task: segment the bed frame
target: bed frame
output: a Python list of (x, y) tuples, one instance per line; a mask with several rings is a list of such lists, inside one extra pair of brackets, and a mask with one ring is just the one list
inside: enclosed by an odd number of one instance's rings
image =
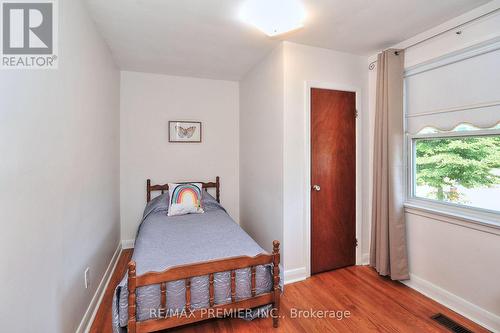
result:
[[(149, 332), (171, 328), (208, 319), (222, 317), (228, 314), (263, 305), (272, 304), (270, 315), (273, 319), (273, 327), (278, 327), (279, 319), (280, 297), (281, 290), (279, 286), (280, 280), (279, 268), (280, 256), (279, 241), (274, 240), (272, 254), (260, 254), (254, 257), (245, 256), (233, 257), (225, 259), (206, 261), (193, 264), (174, 266), (162, 272), (149, 272), (142, 275), (136, 275), (136, 264), (133, 260), (128, 263), (128, 332), (133, 333)], [(155, 284), (160, 284), (161, 302), (159, 313), (164, 314), (159, 318), (138, 322), (136, 316), (136, 288)], [(165, 316), (167, 311), (166, 292), (166, 282), (178, 280), (185, 280), (185, 296), (186, 302), (184, 310), (173, 316)], [(190, 278), (205, 275), (209, 275), (209, 307), (201, 309), (191, 309)], [(223, 304), (214, 304), (214, 273), (230, 271), (231, 285), (231, 302)], [(256, 266), (272, 264), (273, 289), (267, 293), (256, 295)], [(236, 278), (235, 269), (251, 268), (251, 297), (244, 299), (236, 299)], [(151, 191), (168, 191), (168, 185), (151, 185), (151, 181), (147, 179), (147, 201), (151, 201)], [(216, 188), (216, 200), (220, 203), (220, 178), (216, 177), (216, 182), (203, 183), (203, 189)]]
[[(200, 183), (202, 184), (202, 188), (208, 191), (209, 188), (215, 188), (216, 192), (216, 199), (220, 204), (220, 178), (218, 175), (215, 182), (179, 182), (176, 184), (196, 183)], [(156, 191), (160, 191), (162, 195), (164, 192), (169, 190), (168, 184), (158, 185), (151, 185), (151, 180), (147, 178), (147, 201), (148, 203), (151, 199), (151, 192)]]

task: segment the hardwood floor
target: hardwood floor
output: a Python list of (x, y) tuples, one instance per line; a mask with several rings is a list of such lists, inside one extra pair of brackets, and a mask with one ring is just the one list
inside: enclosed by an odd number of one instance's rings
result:
[[(490, 332), (489, 331), (400, 283), (378, 276), (375, 271), (366, 266), (354, 266), (316, 275), (304, 281), (286, 285), (284, 295), (281, 299), (281, 311), (280, 328), (272, 329), (272, 320), (268, 318), (247, 321), (231, 318), (211, 320), (163, 332), (264, 332), (397, 332), (451, 332), (429, 318), (436, 313), (442, 313), (476, 333)], [(111, 332), (111, 306), (113, 290), (125, 273), (126, 265), (132, 254), (132, 250), (124, 250), (121, 256), (92, 326), (91, 332)], [(317, 316), (321, 314), (329, 318), (310, 318), (311, 309)], [(340, 319), (339, 314), (349, 310), (350, 316)], [(310, 312), (300, 312), (301, 309)]]

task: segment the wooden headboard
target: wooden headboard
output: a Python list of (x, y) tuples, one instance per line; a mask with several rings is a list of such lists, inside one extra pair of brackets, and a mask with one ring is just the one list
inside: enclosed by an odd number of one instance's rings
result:
[[(216, 192), (216, 199), (220, 204), (220, 178), (218, 175), (215, 180), (215, 182), (180, 182), (177, 184), (194, 183), (201, 183), (203, 189), (208, 190), (208, 188), (215, 188)], [(169, 184), (159, 185), (151, 185), (151, 180), (147, 178), (147, 201), (148, 203), (151, 199), (151, 192), (155, 191), (159, 191), (163, 194), (164, 192), (169, 190), (168, 185)]]

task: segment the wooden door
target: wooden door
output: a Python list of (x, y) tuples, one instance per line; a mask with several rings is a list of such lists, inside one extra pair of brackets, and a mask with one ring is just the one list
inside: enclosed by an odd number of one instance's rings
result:
[(356, 182), (356, 135), (355, 131), (356, 117), (355, 92), (350, 92), (312, 88), (311, 93), (311, 217), (311, 270), (313, 274), (355, 264), (356, 234), (355, 228)]

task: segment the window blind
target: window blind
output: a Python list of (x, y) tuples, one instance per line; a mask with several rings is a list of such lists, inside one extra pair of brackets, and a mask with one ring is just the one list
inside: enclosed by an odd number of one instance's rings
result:
[(405, 105), (406, 127), (409, 134), (416, 134), (424, 128), (431, 127), (446, 131), (452, 130), (461, 123), (468, 123), (480, 128), (490, 128), (496, 125), (500, 120), (500, 40), (464, 54), (440, 60), (434, 66), (427, 64), (421, 71), (413, 70), (408, 72), (405, 81)]

